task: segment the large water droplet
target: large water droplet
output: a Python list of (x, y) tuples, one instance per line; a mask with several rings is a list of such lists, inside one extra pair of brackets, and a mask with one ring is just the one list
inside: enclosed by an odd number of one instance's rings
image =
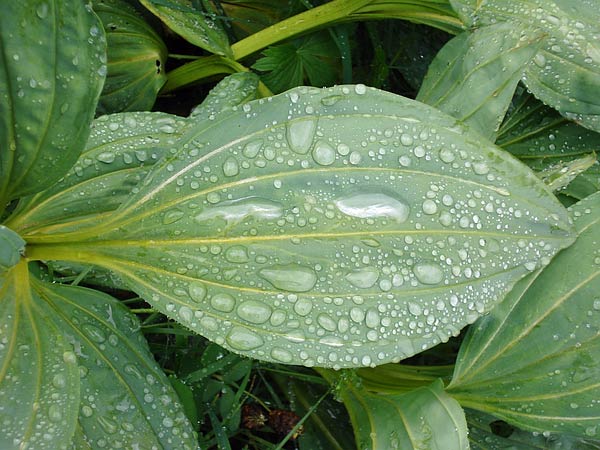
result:
[(222, 167), (224, 175), (230, 177), (237, 175), (239, 172), (239, 167), (237, 159), (236, 160), (234, 157), (230, 157), (225, 160)]
[(218, 206), (206, 208), (199, 214), (195, 217), (195, 221), (202, 222), (219, 218), (224, 220), (228, 223), (235, 223), (240, 221), (247, 217), (251, 217), (262, 220), (277, 219), (283, 215), (283, 208), (281, 204), (273, 201), (257, 197), (247, 197), (242, 199), (223, 201)]
[(288, 264), (290, 265), (274, 266), (260, 270), (259, 275), (269, 282), (276, 288), (292, 292), (303, 292), (311, 290), (317, 282), (317, 274), (310, 268), (294, 264)]
[(399, 223), (406, 221), (409, 215), (409, 209), (408, 205), (399, 199), (395, 198), (383, 193), (359, 193), (350, 196), (338, 199), (334, 201), (335, 206), (343, 213), (349, 216), (363, 218), (389, 217), (395, 220)]
[(334, 163), (336, 155), (336, 152), (332, 146), (327, 143), (322, 141), (318, 141), (315, 146), (312, 153), (314, 159), (318, 164), (326, 166)]
[(421, 283), (426, 284), (432, 285), (437, 284), (441, 282), (443, 278), (443, 273), (441, 268), (437, 264), (431, 263), (421, 263), (414, 266), (413, 271), (416, 277)]
[(249, 300), (240, 304), (240, 305), (237, 309), (237, 313), (239, 317), (247, 321), (252, 323), (259, 324), (266, 322), (271, 317), (272, 311), (269, 306), (254, 300)]
[(348, 273), (344, 278), (354, 286), (363, 289), (372, 287), (376, 282), (379, 276), (379, 272), (376, 268), (372, 267), (367, 267), (362, 269)]
[(287, 128), (287, 137), (290, 148), (297, 153), (303, 154), (307, 153), (311, 146), (316, 129), (317, 123), (314, 119), (304, 119), (291, 122)]
[(258, 140), (247, 143), (242, 150), (242, 154), (246, 157), (251, 159), (257, 156), (263, 144), (263, 140)]
[(231, 247), (227, 248), (225, 252), (225, 257), (229, 262), (234, 263), (243, 263), (248, 261), (249, 259), (246, 248), (245, 247), (236, 245)]
[(100, 152), (96, 157), (97, 160), (101, 162), (109, 164), (110, 163), (114, 162), (115, 158), (116, 158), (114, 153), (112, 152)]
[(212, 307), (220, 311), (225, 312), (231, 312), (234, 308), (235, 304), (235, 300), (232, 296), (228, 294), (221, 293), (213, 296), (210, 301)]
[(312, 309), (313, 305), (311, 301), (310, 300), (305, 298), (300, 298), (294, 305), (294, 311), (298, 314), (302, 316), (305, 316), (309, 314)]
[(197, 282), (192, 282), (194, 283), (191, 283), (188, 289), (189, 294), (192, 300), (196, 301), (197, 302), (201, 302), (206, 296), (207, 291), (205, 286), (201, 283)]
[(288, 363), (292, 362), (293, 358), (293, 357), (292, 353), (284, 349), (278, 348), (273, 348), (271, 352), (271, 356), (276, 360), (284, 363)]
[(321, 327), (322, 327), (326, 330), (332, 332), (336, 330), (337, 326), (337, 324), (329, 315), (325, 314), (319, 314), (318, 318), (317, 316), (317, 321)]
[(263, 345), (263, 339), (257, 334), (245, 328), (234, 326), (227, 335), (226, 338), (227, 343), (234, 349), (242, 351), (246, 351), (255, 349)]

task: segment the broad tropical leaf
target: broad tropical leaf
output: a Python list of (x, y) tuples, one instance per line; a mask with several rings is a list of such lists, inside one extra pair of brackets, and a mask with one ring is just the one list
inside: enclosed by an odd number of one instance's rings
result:
[(512, 426), (492, 416), (473, 410), (467, 409), (465, 413), (469, 429), (470, 450), (504, 450), (508, 449), (521, 450), (557, 450), (561, 449), (580, 450), (600, 450), (600, 441), (575, 437), (563, 434), (559, 435), (547, 433), (526, 432)]
[(404, 394), (379, 394), (368, 391), (351, 379), (340, 385), (338, 393), (350, 416), (358, 449), (384, 450), (395, 449), (462, 450), (468, 449), (467, 428), (464, 412), (458, 403), (444, 392), (442, 381), (437, 381), (428, 386), (419, 388)]
[(53, 309), (62, 334), (73, 347), (80, 366), (77, 374), (81, 388), (81, 403), (79, 409), (79, 426), (86, 442), (93, 448), (158, 448), (197, 449), (197, 443), (191, 425), (185, 416), (179, 400), (164, 373), (156, 363), (149, 351), (136, 317), (115, 299), (98, 291), (78, 287), (53, 284), (34, 280), (33, 288), (37, 295)]
[(548, 267), (521, 280), (502, 303), (470, 329), (462, 345), (449, 391), (463, 406), (491, 413), (523, 429), (567, 433), (583, 437), (596, 438), (600, 435), (600, 412), (597, 403), (600, 392), (600, 299), (598, 295), (600, 289), (600, 193), (596, 193), (572, 207), (572, 213), (579, 236), (574, 245), (560, 253)]
[(93, 7), (103, 24), (106, 33), (107, 41), (108, 73), (98, 106), (98, 113), (102, 114), (126, 111), (137, 111), (150, 110), (154, 104), (159, 90), (166, 81), (165, 64), (167, 56), (167, 49), (161, 38), (145, 20), (136, 9), (125, 0), (93, 0)]
[(0, 274), (0, 421), (2, 428), (0, 435), (0, 448), (8, 450), (29, 448), (54, 450), (68, 447), (75, 431), (80, 396), (79, 373), (76, 356), (71, 345), (66, 341), (58, 324), (56, 314), (44, 301), (35, 290), (31, 290), (27, 263), (23, 260), (11, 270)]
[(0, 168), (0, 212), (4, 210), (8, 201), (24, 195), (33, 193), (51, 185), (67, 171), (77, 158), (89, 134), (89, 127), (106, 73), (105, 40), (101, 24), (88, 5), (80, 0), (52, 1), (41, 2), (28, 1), (2, 2), (0, 9), (0, 48), (3, 58), (0, 68)]
[(432, 62), (416, 99), (436, 107), (467, 124), (491, 140), (495, 141), (495, 135), (510, 104), (513, 94), (526, 66), (537, 52), (540, 44), (540, 35), (526, 32), (526, 28), (507, 23), (501, 23), (477, 29), (472, 33), (464, 32), (448, 42), (436, 56)]
[(88, 228), (27, 233), (14, 228), (28, 243), (28, 257), (93, 262), (117, 272), (131, 288), (161, 311), (195, 331), (236, 352), (261, 359), (332, 367), (369, 366), (400, 360), (444, 341), (493, 307), (517, 279), (548, 262), (553, 253), (572, 242), (566, 211), (530, 170), (447, 115), (414, 101), (358, 85), (326, 89), (300, 88), (272, 98), (258, 100), (195, 125), (152, 170), (122, 206)]
[(141, 4), (154, 14), (173, 31), (189, 42), (212, 53), (231, 57), (231, 50), (229, 46), (228, 38), (220, 23), (216, 21), (212, 12), (206, 8), (197, 8), (198, 5), (206, 5), (206, 0), (195, 1), (191, 0), (140, 0)]
[(526, 2), (518, 0), (450, 0), (459, 15), (467, 25), (477, 28), (499, 22), (505, 22), (541, 31), (545, 34), (542, 47), (527, 67), (523, 80), (536, 97), (559, 111), (562, 115), (596, 131), (600, 131), (600, 43), (598, 36), (600, 32), (600, 8), (595, 0), (534, 0)]

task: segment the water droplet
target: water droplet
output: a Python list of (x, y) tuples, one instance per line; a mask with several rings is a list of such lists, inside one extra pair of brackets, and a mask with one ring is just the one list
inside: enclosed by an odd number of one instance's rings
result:
[(533, 59), (533, 61), (538, 67), (543, 68), (546, 66), (546, 60), (545, 56), (541, 53), (537, 53)]
[(263, 140), (256, 140), (250, 142), (245, 145), (242, 151), (242, 154), (246, 157), (251, 159), (257, 156), (263, 144)]
[(96, 157), (97, 160), (101, 162), (109, 164), (110, 163), (114, 162), (115, 158), (115, 154), (112, 152), (100, 152)]
[(317, 277), (314, 271), (310, 268), (294, 264), (279, 266), (272, 266), (259, 271), (259, 275), (269, 282), (276, 288), (292, 292), (303, 292), (311, 290), (316, 283)]
[(410, 135), (406, 134), (402, 134), (400, 138), (400, 140), (401, 144), (405, 146), (409, 146), (413, 144), (413, 139)]
[(436, 204), (433, 200), (429, 199), (428, 199), (423, 202), (422, 207), (424, 213), (430, 215), (437, 213), (438, 209)]
[(355, 307), (353, 307), (350, 311), (350, 317), (353, 321), (357, 323), (361, 323), (364, 319), (365, 315), (362, 309)]
[(292, 353), (284, 349), (278, 348), (273, 348), (271, 352), (271, 356), (276, 360), (285, 363), (291, 363), (293, 359), (293, 357)]
[(408, 309), (411, 314), (415, 316), (418, 316), (422, 314), (422, 311), (421, 306), (415, 303), (409, 302), (408, 307)]
[(354, 88), (356, 94), (361, 95), (365, 94), (367, 89), (365, 85), (363, 84), (356, 84)]
[(52, 378), (52, 383), (56, 388), (61, 389), (65, 387), (67, 382), (65, 375), (61, 374), (57, 374)]
[(104, 332), (99, 328), (94, 325), (85, 323), (81, 327), (86, 335), (96, 343), (101, 343), (106, 340), (106, 336)]
[(311, 301), (307, 299), (304, 298), (300, 298), (294, 305), (294, 311), (298, 314), (302, 316), (305, 316), (309, 314), (312, 309), (313, 305)]
[(254, 300), (249, 300), (240, 304), (240, 305), (237, 309), (237, 314), (243, 319), (247, 321), (252, 323), (259, 324), (266, 322), (270, 317), (272, 313), (272, 310), (269, 306)]
[(226, 159), (227, 160), (223, 163), (223, 167), (222, 167), (224, 175), (230, 177), (237, 175), (239, 172), (239, 167), (238, 162), (234, 157), (230, 157)]
[(596, 299), (595, 299), (593, 303), (593, 309), (596, 310), (600, 311), (600, 298)]
[(184, 215), (184, 212), (180, 210), (176, 209), (169, 211), (165, 213), (162, 223), (165, 225), (171, 224), (176, 222), (181, 219)]
[(49, 408), (48, 412), (48, 416), (51, 421), (56, 422), (60, 421), (62, 418), (62, 414), (60, 406), (56, 404), (52, 404)]
[(489, 168), (487, 164), (488, 163), (483, 162), (479, 161), (481, 162), (476, 162), (472, 164), (472, 167), (475, 174), (482, 175), (489, 173)]
[(376, 282), (379, 277), (379, 272), (376, 268), (372, 267), (367, 267), (362, 269), (348, 273), (345, 277), (346, 280), (356, 287), (365, 289), (373, 286)]
[(226, 336), (226, 342), (234, 349), (241, 351), (246, 351), (255, 349), (263, 345), (263, 339), (257, 334), (245, 328), (234, 326)]
[(302, 120), (297, 120), (290, 123), (287, 128), (287, 139), (292, 150), (297, 153), (302, 154), (307, 153), (311, 146), (316, 129), (317, 123), (314, 119), (304, 119)]
[(118, 428), (118, 426), (116, 422), (111, 419), (102, 416), (97, 419), (101, 427), (105, 432), (109, 434), (113, 434), (117, 432)]
[(242, 199), (223, 201), (217, 207), (211, 208), (207, 208), (195, 217), (195, 221), (202, 222), (212, 220), (219, 217), (229, 223), (236, 223), (248, 217), (265, 220), (272, 219), (277, 219), (283, 215), (283, 208), (281, 204), (273, 201), (256, 197), (247, 197)]
[(206, 288), (203, 284), (198, 282), (194, 282), (189, 285), (188, 291), (191, 298), (193, 300), (197, 302), (201, 302), (206, 296), (207, 292)]
[(212, 296), (210, 300), (211, 306), (217, 310), (228, 313), (234, 309), (235, 305), (235, 299), (231, 295), (223, 293), (219, 293)]
[(179, 314), (180, 319), (185, 322), (191, 322), (193, 318), (193, 314), (192, 310), (188, 307), (186, 306), (182, 306), (179, 310), (178, 314)]
[(327, 143), (322, 141), (318, 141), (315, 146), (312, 153), (314, 159), (318, 164), (326, 166), (331, 164), (335, 161), (336, 153), (332, 146)]
[(93, 409), (89, 406), (85, 405), (81, 407), (81, 412), (84, 417), (91, 417), (93, 414)]
[(414, 266), (413, 271), (416, 277), (421, 283), (426, 284), (432, 285), (437, 284), (441, 282), (443, 278), (443, 273), (441, 269), (437, 264), (429, 263), (421, 263)]
[(398, 199), (382, 193), (361, 193), (338, 199), (334, 201), (335, 206), (343, 213), (349, 216), (363, 218), (389, 217), (394, 219), (399, 223), (406, 221), (409, 215), (409, 206), (402, 201)]
[(236, 246), (238, 245), (227, 248), (225, 252), (225, 257), (229, 262), (234, 263), (243, 263), (248, 261), (249, 259), (246, 248), (242, 246)]
[(45, 3), (40, 3), (36, 9), (36, 13), (37, 15), (40, 19), (44, 19), (47, 17), (49, 9), (48, 5)]
[(322, 327), (326, 330), (331, 332), (335, 331), (337, 327), (337, 323), (328, 315), (323, 313), (318, 315), (317, 320), (317, 321), (321, 327)]
[(365, 319), (366, 326), (370, 328), (375, 328), (379, 326), (380, 322), (380, 318), (379, 314), (376, 309), (370, 307), (367, 311)]
[(439, 156), (442, 161), (446, 163), (450, 163), (454, 161), (456, 157), (453, 151), (449, 149), (444, 149), (440, 150)]

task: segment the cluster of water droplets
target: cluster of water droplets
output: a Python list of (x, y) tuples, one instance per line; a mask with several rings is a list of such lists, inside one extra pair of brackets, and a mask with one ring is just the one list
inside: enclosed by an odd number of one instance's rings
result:
[[(132, 211), (141, 212), (145, 234), (154, 240), (143, 248), (119, 249), (119, 259), (144, 263), (130, 280), (133, 287), (172, 317), (218, 343), (261, 359), (338, 367), (375, 364), (402, 359), (446, 339), (487, 311), (504, 293), (511, 280), (546, 263), (568, 234), (567, 218), (537, 179), (491, 146), (484, 147), (453, 120), (422, 105), (358, 85), (319, 90), (301, 87), (281, 96), (244, 104), (211, 128), (189, 133), (172, 157), (139, 192), (139, 198), (150, 200), (150, 209), (132, 199)], [(118, 231), (134, 237), (140, 225), (133, 213)], [(240, 123), (244, 124), (243, 134), (235, 135)], [(160, 266), (154, 271), (146, 262)]]

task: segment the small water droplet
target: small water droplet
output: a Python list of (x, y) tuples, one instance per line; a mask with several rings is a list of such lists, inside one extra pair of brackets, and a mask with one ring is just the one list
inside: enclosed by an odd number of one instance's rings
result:
[(57, 374), (52, 378), (52, 383), (56, 388), (61, 389), (65, 387), (67, 382), (65, 375), (61, 374)]
[(97, 343), (103, 343), (106, 339), (106, 335), (101, 329), (94, 325), (85, 323), (80, 327), (88, 337), (92, 340)]
[(456, 157), (453, 151), (445, 148), (445, 149), (440, 150), (439, 156), (442, 161), (446, 163), (450, 163), (454, 161)]
[(379, 277), (379, 272), (376, 268), (372, 267), (367, 267), (362, 269), (348, 273), (344, 278), (355, 287), (364, 289), (372, 287), (376, 282)]
[(227, 313), (233, 311), (235, 304), (235, 299), (231, 295), (223, 293), (219, 293), (212, 296), (210, 300), (211, 306), (217, 310)]
[(428, 199), (423, 202), (422, 207), (424, 213), (428, 215), (431, 215), (437, 213), (438, 209), (436, 204), (433, 200), (429, 199)]
[(256, 157), (261, 149), (263, 144), (263, 140), (257, 140), (249, 142), (245, 145), (242, 151), (242, 154), (246, 157), (251, 159)]
[(246, 248), (242, 246), (236, 246), (238, 245), (227, 248), (224, 255), (227, 260), (232, 263), (243, 263), (248, 261), (249, 259)]
[(271, 355), (274, 359), (283, 363), (291, 363), (293, 359), (293, 357), (292, 353), (284, 349), (278, 348), (277, 347), (272, 349), (271, 354)]
[(233, 157), (228, 157), (225, 161), (222, 168), (224, 175), (230, 177), (237, 175), (239, 172), (239, 167), (237, 159)]
[(184, 215), (184, 212), (180, 210), (176, 209), (169, 211), (165, 213), (162, 223), (165, 225), (171, 224), (176, 222), (181, 219)]
[(188, 307), (187, 306), (183, 306), (179, 309), (178, 313), (181, 320), (185, 322), (191, 322), (193, 319), (193, 314), (192, 310)]
[(309, 314), (312, 309), (313, 305), (311, 301), (308, 299), (304, 298), (300, 298), (294, 305), (294, 311), (298, 314), (302, 316), (305, 316)]
[(45, 19), (48, 15), (49, 8), (47, 4), (45, 2), (40, 4), (37, 6), (36, 11), (37, 16), (41, 19)]
[(109, 164), (110, 163), (114, 162), (115, 158), (115, 154), (112, 152), (100, 152), (96, 157), (97, 160), (101, 162)]
[(49, 408), (48, 413), (48, 417), (51, 421), (55, 422), (59, 422), (62, 418), (62, 414), (60, 406), (56, 404), (52, 404)]
[(206, 296), (207, 292), (206, 288), (202, 283), (196, 282), (194, 282), (189, 285), (188, 292), (190, 296), (193, 301), (199, 302), (203, 301)]
[(322, 327), (326, 330), (332, 332), (336, 330), (337, 328), (337, 323), (328, 315), (323, 313), (318, 315), (317, 320), (317, 321), (321, 327)]
[(363, 84), (356, 84), (354, 88), (356, 94), (361, 95), (365, 94), (367, 89), (365, 85)]
[(323, 141), (318, 141), (315, 146), (312, 153), (314, 159), (318, 164), (326, 166), (332, 164), (335, 160), (336, 156), (336, 152), (331, 145)]

